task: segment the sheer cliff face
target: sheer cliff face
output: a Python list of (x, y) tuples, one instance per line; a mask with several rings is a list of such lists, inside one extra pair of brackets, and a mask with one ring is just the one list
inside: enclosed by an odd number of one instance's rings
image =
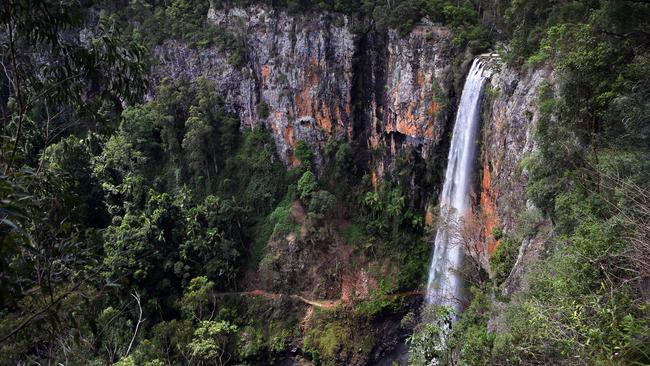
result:
[[(547, 235), (550, 224), (540, 216), (532, 218), (533, 206), (526, 201), (525, 190), (528, 179), (527, 171), (522, 165), (523, 159), (535, 150), (534, 132), (539, 118), (538, 94), (542, 85), (553, 78), (553, 72), (548, 68), (518, 72), (505, 66), (493, 76), (487, 92), (484, 112), (481, 160), (479, 205), (478, 209), (482, 216), (485, 242), (484, 253), (485, 258), (489, 257), (498, 245), (492, 236), (492, 229), (499, 228), (506, 232), (520, 229), (524, 226), (534, 224), (537, 228), (532, 237), (524, 236), (516, 263), (503, 291), (510, 292), (515, 291), (519, 286), (522, 274), (536, 258)], [(520, 218), (529, 215), (528, 220), (534, 219), (535, 223), (523, 223)]]
[(439, 148), (446, 130), (450, 128), (451, 106), (450, 95), (454, 94), (452, 90), (451, 64), (456, 51), (451, 42), (452, 35), (447, 28), (429, 24), (416, 26), (409, 35), (401, 37), (394, 31), (389, 32), (383, 52), (375, 52), (373, 62), (377, 65), (372, 77), (373, 92), (368, 101), (365, 118), (368, 129), (368, 145), (371, 150), (384, 149), (384, 154), (379, 156), (374, 163), (374, 177), (381, 177), (387, 166), (404, 146), (416, 147), (421, 157), (425, 159), (430, 158), (433, 151)]
[[(352, 72), (352, 58), (354, 54), (354, 38), (350, 31), (348, 19), (342, 16), (319, 15), (295, 17), (263, 7), (252, 7), (247, 9), (211, 10), (208, 15), (209, 23), (236, 40), (236, 46), (232, 50), (220, 51), (216, 46), (198, 52), (180, 43), (165, 44), (157, 50), (160, 63), (160, 73), (176, 77), (183, 75), (191, 79), (204, 75), (216, 82), (218, 93), (224, 95), (228, 106), (239, 115), (243, 128), (251, 128), (261, 124), (266, 125), (273, 134), (280, 156), (287, 165), (291, 165), (293, 160), (292, 148), (298, 140), (304, 140), (314, 147), (318, 147), (331, 136), (340, 138), (349, 133)], [(232, 62), (236, 51), (244, 62)]]
[[(448, 29), (431, 25), (418, 26), (407, 37), (398, 37), (395, 33), (358, 35), (352, 32), (353, 21), (345, 16), (325, 13), (294, 15), (260, 6), (255, 7), (209, 10), (208, 19), (218, 29), (231, 35), (243, 46), (244, 61), (233, 66), (233, 50), (220, 50), (216, 46), (201, 50), (192, 49), (180, 42), (168, 41), (154, 51), (160, 63), (154, 74), (177, 78), (183, 76), (191, 80), (203, 75), (215, 81), (228, 106), (240, 116), (243, 129), (263, 124), (272, 132), (281, 158), (288, 167), (294, 164), (293, 149), (297, 141), (303, 140), (316, 151), (321, 151), (328, 139), (347, 139), (370, 149), (384, 149), (385, 153), (377, 165), (380, 175), (384, 164), (405, 145), (423, 146), (422, 154), (440, 142), (448, 124), (449, 66), (452, 56), (451, 36)], [(320, 155), (316, 153), (316, 163), (321, 164)]]
[[(487, 233), (496, 227), (512, 229), (519, 214), (526, 208), (525, 187), (527, 180), (527, 173), (521, 165), (522, 160), (535, 149), (534, 131), (539, 115), (537, 99), (540, 87), (552, 76), (549, 68), (523, 72), (517, 72), (505, 66), (501, 71), (493, 76), (488, 92), (482, 141), (482, 168), (480, 204), (486, 219)], [(491, 243), (490, 252), (495, 248)]]

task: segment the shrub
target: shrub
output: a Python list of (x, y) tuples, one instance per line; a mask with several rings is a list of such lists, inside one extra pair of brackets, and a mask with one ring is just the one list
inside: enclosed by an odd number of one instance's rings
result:
[(504, 282), (509, 275), (517, 259), (518, 247), (512, 238), (507, 237), (503, 237), (493, 254), (489, 259), (490, 270), (492, 271), (494, 281), (498, 285)]
[(297, 141), (294, 152), (294, 156), (299, 160), (301, 164), (309, 168), (311, 165), (313, 157), (313, 153), (310, 149), (308, 145), (303, 141)]
[(268, 104), (262, 101), (257, 106), (257, 112), (259, 117), (263, 119), (265, 119), (269, 117), (270, 113)]
[(313, 173), (310, 171), (306, 171), (299, 180), (297, 186), (300, 198), (304, 202), (308, 202), (312, 195), (318, 188), (318, 184)]
[(496, 240), (500, 240), (503, 236), (504, 235), (503, 231), (500, 227), (496, 227), (492, 229), (492, 235), (495, 241)]

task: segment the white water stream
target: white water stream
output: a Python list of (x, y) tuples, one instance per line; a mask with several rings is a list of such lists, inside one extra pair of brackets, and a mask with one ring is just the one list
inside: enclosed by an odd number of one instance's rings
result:
[(439, 226), (436, 236), (433, 256), (429, 273), (426, 298), (427, 303), (450, 306), (458, 313), (462, 309), (463, 283), (459, 270), (463, 263), (464, 251), (455, 234), (453, 228), (468, 211), (470, 204), (470, 191), (474, 170), (477, 140), (481, 117), (481, 105), (483, 89), (491, 74), (490, 70), (484, 69), (485, 62), (479, 58), (475, 58), (465, 82), (460, 101), (455, 122), (448, 158), (447, 168), (442, 193), (440, 197), (440, 209)]

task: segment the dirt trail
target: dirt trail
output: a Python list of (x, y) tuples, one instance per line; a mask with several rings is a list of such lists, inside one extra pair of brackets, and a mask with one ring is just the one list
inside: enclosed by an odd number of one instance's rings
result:
[[(293, 299), (315, 307), (331, 309), (339, 305), (342, 302), (339, 300), (310, 300), (303, 297), (299, 295), (292, 294), (290, 295), (286, 295)], [(262, 290), (254, 290), (250, 291), (235, 293), (225, 293), (221, 295), (229, 295), (252, 296), (261, 297), (274, 300), (279, 298), (281, 294), (274, 293), (270, 293)]]
[[(322, 299), (320, 300), (311, 300), (295, 294), (286, 295), (293, 299), (315, 307), (327, 309), (331, 309), (335, 308), (343, 303), (349, 303), (349, 301), (342, 301), (341, 299), (333, 300)], [(272, 300), (280, 298), (281, 294), (268, 292), (261, 290), (250, 290), (252, 291), (238, 292), (218, 293), (217, 296), (244, 296), (261, 297)], [(423, 291), (416, 290), (414, 291), (405, 292), (396, 294), (386, 295), (386, 298), (408, 297), (415, 296), (419, 296), (423, 295)]]

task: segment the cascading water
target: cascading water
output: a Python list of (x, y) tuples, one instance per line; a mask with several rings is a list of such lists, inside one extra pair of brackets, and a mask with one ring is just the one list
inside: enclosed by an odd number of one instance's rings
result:
[(463, 262), (464, 250), (453, 230), (454, 223), (458, 223), (463, 216), (468, 211), (470, 203), (469, 197), (475, 158), (477, 137), (480, 123), (481, 97), (486, 82), (491, 75), (489, 70), (484, 69), (484, 61), (477, 57), (473, 62), (465, 83), (462, 93), (455, 122), (448, 158), (448, 162), (442, 194), (440, 198), (440, 222), (436, 236), (433, 256), (429, 273), (426, 298), (428, 303), (450, 306), (458, 313), (461, 309), (461, 302), (463, 290), (462, 278), (458, 272)]

